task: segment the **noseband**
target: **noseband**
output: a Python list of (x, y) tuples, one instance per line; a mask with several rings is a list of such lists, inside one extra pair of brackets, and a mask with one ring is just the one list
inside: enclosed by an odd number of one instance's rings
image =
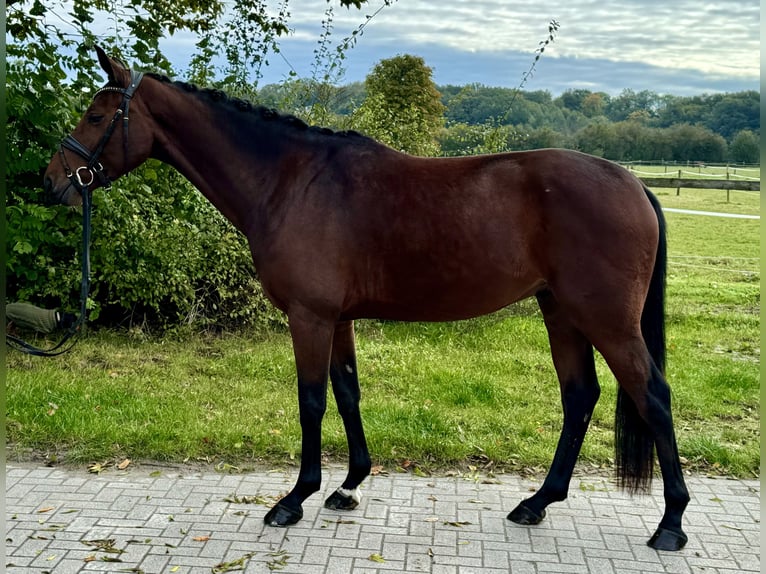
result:
[[(66, 175), (85, 200), (89, 186), (98, 178), (101, 185), (108, 189), (112, 181), (106, 174), (103, 166), (99, 160), (101, 153), (113, 134), (119, 119), (122, 118), (123, 130), (124, 167), (127, 168), (129, 116), (129, 110), (130, 102), (143, 77), (143, 73), (131, 71), (131, 79), (127, 88), (121, 88), (113, 86), (106, 86), (97, 91), (93, 99), (103, 92), (117, 92), (123, 95), (122, 101), (95, 149), (91, 151), (70, 134), (65, 137), (61, 143), (59, 153)], [(84, 159), (88, 164), (79, 167), (73, 171), (67, 162), (64, 152), (65, 148), (75, 153)]]

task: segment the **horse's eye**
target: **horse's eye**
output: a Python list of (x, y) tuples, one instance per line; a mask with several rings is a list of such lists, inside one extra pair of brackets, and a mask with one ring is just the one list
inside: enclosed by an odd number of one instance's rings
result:
[(89, 124), (96, 125), (100, 123), (103, 119), (105, 115), (99, 114), (92, 114), (88, 115), (87, 120)]

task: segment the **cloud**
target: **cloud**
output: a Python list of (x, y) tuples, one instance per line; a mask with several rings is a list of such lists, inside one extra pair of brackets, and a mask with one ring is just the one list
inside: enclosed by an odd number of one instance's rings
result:
[[(515, 87), (533, 60), (535, 50), (547, 36), (549, 20), (556, 19), (561, 26), (554, 43), (547, 48), (529, 89), (548, 89), (556, 93), (575, 86), (617, 94), (624, 88), (681, 94), (757, 89), (760, 75), (760, 6), (753, 0), (733, 0), (702, 3), (691, 0), (637, 0), (633, 1), (599, 0), (542, 0), (532, 3), (509, 0), (401, 0), (384, 9), (368, 23), (355, 48), (346, 54), (346, 81), (361, 81), (377, 61), (405, 52), (423, 56), (438, 83), (477, 83)], [(290, 0), (292, 35), (281, 41), (282, 56), (272, 56), (263, 81), (270, 82), (286, 78), (291, 66), (302, 76), (308, 76), (326, 8), (333, 6), (333, 39), (338, 42), (356, 28), (381, 4), (373, 0), (361, 10), (340, 8), (336, 2), (328, 3), (316, 0)], [(192, 54), (189, 42), (171, 40), (163, 45), (178, 54), (179, 61)]]

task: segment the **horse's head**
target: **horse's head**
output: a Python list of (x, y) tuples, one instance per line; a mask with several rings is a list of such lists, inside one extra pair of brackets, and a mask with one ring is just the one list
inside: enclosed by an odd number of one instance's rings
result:
[(99, 63), (108, 76), (108, 84), (96, 93), (91, 104), (72, 133), (63, 140), (59, 150), (51, 160), (45, 172), (44, 183), (45, 190), (53, 201), (69, 205), (79, 205), (82, 201), (83, 188), (91, 190), (102, 186), (109, 186), (112, 181), (144, 162), (150, 154), (154, 140), (152, 126), (145, 103), (138, 97), (142, 74), (130, 71), (117, 61), (111, 58), (100, 48), (96, 47)]

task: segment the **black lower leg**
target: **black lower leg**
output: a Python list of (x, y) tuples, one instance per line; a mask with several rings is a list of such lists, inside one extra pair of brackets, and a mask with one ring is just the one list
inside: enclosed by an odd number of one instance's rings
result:
[(564, 414), (564, 423), (552, 464), (541, 488), (531, 497), (523, 501), (508, 515), (508, 519), (519, 524), (538, 524), (545, 516), (545, 508), (553, 502), (561, 501), (566, 498), (571, 478), (590, 420), (595, 405), (600, 393), (598, 383), (585, 385), (568, 384), (563, 392)]
[(670, 390), (662, 374), (653, 365), (647, 404), (647, 421), (655, 433), (655, 444), (662, 475), (664, 488), (665, 512), (657, 530), (647, 543), (652, 547), (659, 550), (679, 550), (684, 547), (688, 539), (682, 528), (682, 517), (690, 498), (684, 480), (672, 420)]
[(299, 395), (300, 417), (302, 433), (302, 441), (301, 464), (298, 478), (295, 487), (269, 511), (264, 518), (265, 523), (272, 526), (286, 526), (297, 523), (303, 516), (302, 504), (310, 495), (319, 490), (321, 483), (321, 423), (326, 407), (326, 383), (307, 384), (299, 381)]
[(551, 292), (546, 290), (536, 294), (548, 331), (553, 360), (560, 383), (564, 420), (561, 434), (550, 469), (542, 486), (532, 497), (523, 501), (508, 515), (508, 519), (519, 524), (537, 524), (544, 518), (546, 507), (553, 502), (560, 501), (566, 498), (572, 473), (594, 408), (600, 394), (595, 367), (592, 345), (572, 323), (568, 315)]
[(370, 474), (371, 463), (359, 408), (360, 393), (353, 341), (353, 330), (351, 326), (341, 325), (336, 330), (333, 348), (333, 354), (330, 369), (330, 377), (335, 398), (346, 432), (349, 450), (349, 466), (347, 475), (340, 488), (327, 498), (325, 507), (336, 509), (353, 509), (358, 505), (360, 498), (358, 488), (362, 481)]

